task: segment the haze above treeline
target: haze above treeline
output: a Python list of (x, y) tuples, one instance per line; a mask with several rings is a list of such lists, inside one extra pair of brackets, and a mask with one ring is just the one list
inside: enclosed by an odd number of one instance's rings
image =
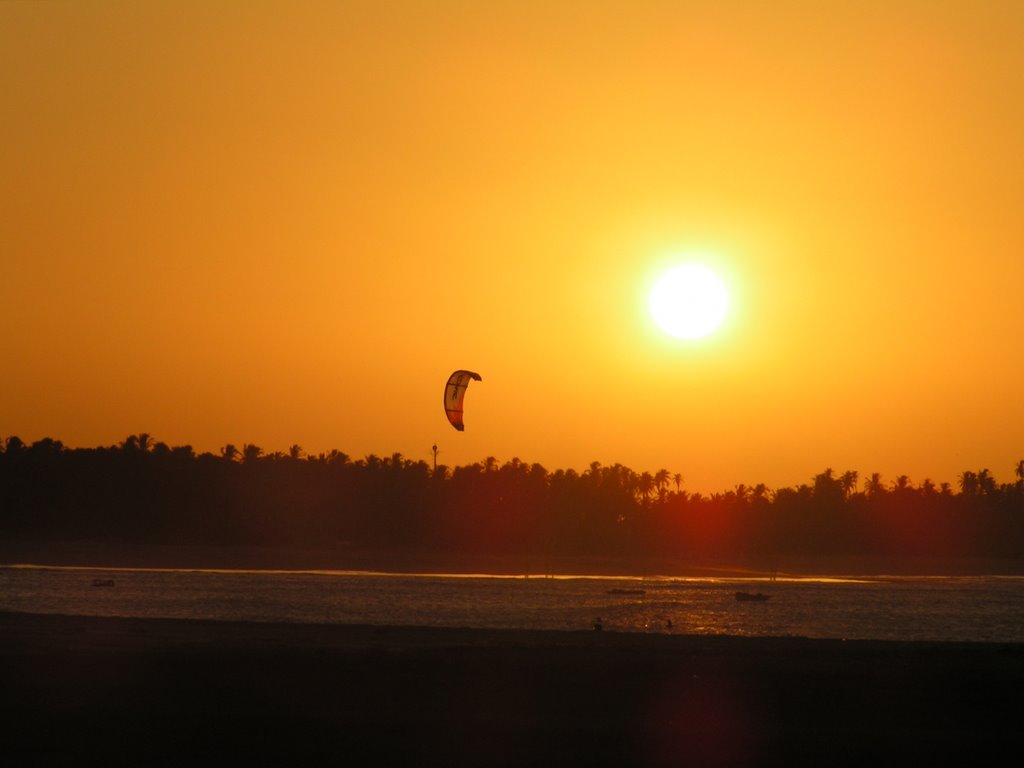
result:
[(611, 557), (626, 565), (654, 558), (714, 561), (773, 568), (803, 558), (916, 558), (1024, 560), (1024, 459), (1013, 466), (1014, 481), (1000, 481), (988, 468), (964, 469), (955, 487), (925, 480), (916, 485), (904, 474), (891, 479), (825, 468), (798, 486), (778, 488), (744, 484), (708, 495), (687, 492), (683, 474), (666, 470), (636, 472), (622, 465), (593, 462), (586, 470), (550, 469), (515, 458), (500, 464), (495, 458), (456, 467), (406, 459), (400, 454), (353, 459), (339, 450), (308, 457), (298, 445), (268, 454), (254, 444), (227, 445), (218, 453), (196, 454), (190, 446), (169, 446), (142, 432), (112, 446), (72, 449), (49, 437), (28, 445), (15, 436), (0, 441), (0, 534), (21, 541), (111, 541), (153, 544), (285, 547), (327, 546), (346, 551), (391, 552), (390, 558), (428, 553), (455, 558), (470, 553), (533, 561), (567, 557)]

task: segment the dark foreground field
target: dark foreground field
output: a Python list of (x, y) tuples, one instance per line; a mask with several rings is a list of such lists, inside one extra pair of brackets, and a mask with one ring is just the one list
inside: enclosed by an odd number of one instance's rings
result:
[(0, 734), (8, 765), (193, 765), (201, 763), (356, 765), (474, 765), (573, 764), (734, 766), (991, 764), (997, 755), (1012, 764), (1020, 757), (1024, 688), (1024, 646), (829, 641), (623, 634), (604, 632), (552, 633), (382, 627), (283, 625), (0, 614)]

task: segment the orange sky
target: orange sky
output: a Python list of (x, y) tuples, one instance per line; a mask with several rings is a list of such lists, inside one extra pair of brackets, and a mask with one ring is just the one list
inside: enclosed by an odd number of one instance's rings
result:
[[(204, 451), (251, 441), (265, 448), (428, 457), (436, 440), (447, 464), (516, 457), (554, 469), (620, 462), (636, 470), (681, 472), (690, 490), (723, 491), (737, 484), (796, 485), (826, 467), (953, 482), (961, 470), (988, 467), (1002, 481), (1024, 454), (1024, 311), (1024, 4), (1017, 2), (557, 2), (100, 2), (0, 3), (0, 352), (0, 435), (32, 441), (49, 435), (71, 446), (108, 445), (135, 431)], [(696, 251), (720, 272), (732, 293), (733, 311), (721, 331), (697, 343), (665, 337), (649, 320), (645, 298), (658, 271)], [(441, 387), (455, 367), (480, 371), (466, 399), (466, 432), (458, 435), (444, 420)]]

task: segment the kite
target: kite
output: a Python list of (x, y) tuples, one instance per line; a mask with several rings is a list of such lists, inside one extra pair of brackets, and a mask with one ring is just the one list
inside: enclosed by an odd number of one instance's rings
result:
[(445, 387), (444, 400), (445, 412), (449, 421), (456, 430), (464, 431), (463, 416), (463, 403), (470, 380), (482, 381), (481, 375), (467, 370), (456, 370), (450, 376)]

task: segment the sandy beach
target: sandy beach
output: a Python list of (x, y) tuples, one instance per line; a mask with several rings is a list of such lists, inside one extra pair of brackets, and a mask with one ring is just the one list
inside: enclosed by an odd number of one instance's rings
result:
[(22, 756), (18, 764), (194, 764), (246, 759), (286, 765), (314, 759), (335, 764), (533, 765), (548, 764), (757, 766), (974, 762), (1019, 747), (1024, 646), (650, 635), (607, 632), (533, 632), (361, 626), (266, 624), (102, 618), (4, 613), (0, 615), (0, 728), (5, 746)]

